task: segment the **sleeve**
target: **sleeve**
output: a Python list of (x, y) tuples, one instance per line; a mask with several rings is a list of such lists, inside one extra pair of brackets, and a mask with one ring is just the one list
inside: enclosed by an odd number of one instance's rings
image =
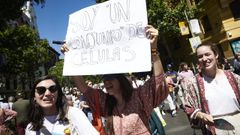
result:
[(192, 76), (194, 76), (194, 74), (192, 70), (190, 70)]
[[(89, 91), (88, 89), (86, 93), (84, 93), (85, 100), (86, 98), (87, 103), (91, 109), (91, 110), (95, 111), (96, 106), (100, 104), (100, 115), (103, 116), (105, 115), (106, 109), (105, 100), (106, 102), (106, 95), (102, 90), (98, 89), (94, 89), (89, 87)], [(98, 94), (98, 98), (96, 98), (96, 94)]]
[(195, 116), (197, 112), (202, 110), (201, 108), (201, 104), (200, 99), (199, 92), (196, 79), (194, 76), (194, 78), (188, 79), (184, 79), (181, 83), (181, 85), (184, 90), (184, 99), (185, 101), (184, 110), (190, 119), (195, 119)]
[(239, 84), (240, 80), (240, 76), (239, 75), (232, 72), (233, 76), (234, 77), (238, 88), (236, 89), (238, 89), (239, 97), (238, 96), (239, 103), (240, 105), (240, 82)]
[(183, 80), (182, 73), (180, 71), (178, 74), (178, 78), (179, 80)]
[(99, 135), (98, 131), (94, 128), (85, 115), (80, 109), (72, 107), (70, 107), (69, 110), (68, 115), (70, 122), (73, 127), (72, 132), (76, 131), (81, 135)]
[(138, 88), (138, 93), (140, 101), (141, 100), (145, 113), (149, 116), (151, 115), (152, 110), (160, 104), (167, 96), (169, 92), (167, 87), (165, 79), (165, 75), (163, 74), (161, 75), (152, 77), (147, 81), (146, 81), (144, 85)]
[(4, 109), (4, 113), (5, 119), (4, 117), (5, 121), (6, 121), (16, 117), (17, 113), (18, 112), (8, 109)]

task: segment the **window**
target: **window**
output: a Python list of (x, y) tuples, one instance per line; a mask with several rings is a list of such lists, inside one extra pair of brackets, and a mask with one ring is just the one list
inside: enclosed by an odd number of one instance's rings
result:
[(201, 22), (205, 32), (208, 32), (212, 30), (212, 28), (210, 24), (209, 19), (207, 15), (206, 14), (203, 18), (202, 16)]
[(230, 42), (231, 46), (232, 49), (234, 54), (239, 53), (240, 51), (240, 38), (235, 40), (234, 40)]
[(232, 2), (231, 1), (230, 5), (229, 5), (234, 18), (234, 19), (238, 19), (236, 20), (240, 19), (240, 8), (239, 10), (240, 4), (240, 0), (236, 0)]

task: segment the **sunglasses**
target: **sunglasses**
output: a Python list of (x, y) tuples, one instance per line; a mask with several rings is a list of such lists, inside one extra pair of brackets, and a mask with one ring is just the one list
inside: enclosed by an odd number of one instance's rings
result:
[(57, 90), (57, 86), (55, 85), (50, 86), (49, 88), (47, 88), (43, 86), (36, 87), (35, 89), (38, 94), (41, 95), (45, 93), (47, 89), (52, 93), (56, 92)]

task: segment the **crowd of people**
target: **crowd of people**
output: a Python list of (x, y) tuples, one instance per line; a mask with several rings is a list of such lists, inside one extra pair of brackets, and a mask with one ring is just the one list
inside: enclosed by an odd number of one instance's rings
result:
[[(65, 135), (124, 135), (131, 134), (135, 135), (139, 134), (148, 135), (166, 135), (163, 126), (166, 124), (162, 116), (166, 113), (165, 105), (169, 106), (168, 110), (173, 117), (176, 117), (178, 109), (183, 109), (189, 119), (189, 122), (192, 128), (198, 128), (202, 130), (203, 135), (240, 135), (240, 78), (238, 70), (239, 64), (237, 55), (234, 61), (233, 67), (226, 59), (220, 66), (219, 61), (219, 53), (215, 44), (209, 42), (200, 44), (196, 49), (196, 55), (198, 62), (198, 69), (193, 72), (186, 62), (181, 62), (178, 67), (178, 71), (175, 71), (172, 63), (166, 65), (166, 72), (164, 72), (160, 57), (156, 51), (157, 45), (158, 31), (153, 27), (149, 25), (146, 28), (146, 34), (150, 41), (152, 53), (152, 72), (146, 78), (136, 78), (136, 76), (123, 74), (106, 74), (102, 75), (102, 84), (94, 84), (88, 80), (84, 80), (84, 76), (73, 76), (70, 78), (74, 81), (75, 87), (68, 89), (63, 89), (55, 76), (48, 75), (38, 78), (34, 83), (29, 95), (29, 99), (24, 99), (24, 93), (16, 93), (16, 102), (13, 97), (9, 97), (8, 103), (0, 102), (0, 135), (7, 131), (9, 134), (28, 135), (50, 135), (54, 134)], [(68, 51), (67, 44), (63, 44), (62, 51), (64, 52)], [(15, 130), (8, 125), (15, 125)]]

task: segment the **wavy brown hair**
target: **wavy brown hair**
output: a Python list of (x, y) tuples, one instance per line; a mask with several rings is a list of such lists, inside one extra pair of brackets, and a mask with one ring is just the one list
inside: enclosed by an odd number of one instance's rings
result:
[(30, 93), (30, 108), (28, 113), (29, 119), (29, 121), (32, 125), (31, 130), (36, 131), (40, 130), (43, 126), (44, 116), (43, 109), (36, 103), (34, 99), (35, 95), (35, 89), (37, 85), (38, 84), (42, 81), (51, 79), (56, 85), (57, 91), (58, 91), (58, 95), (56, 105), (58, 112), (58, 117), (60, 121), (64, 122), (68, 122), (68, 119), (66, 118), (67, 108), (68, 107), (66, 98), (61, 89), (61, 87), (56, 77), (51, 75), (47, 75), (39, 78), (35, 81)]
[[(120, 84), (120, 89), (122, 90), (121, 93), (123, 98), (126, 103), (129, 101), (130, 101), (133, 91), (133, 89), (132, 85), (128, 79), (126, 78), (124, 74), (120, 74), (116, 76), (116, 78), (119, 82)], [(107, 111), (107, 115), (111, 116), (113, 114), (113, 110), (117, 103), (117, 101), (114, 96), (108, 95), (107, 94), (106, 102), (106, 106), (108, 107)]]

